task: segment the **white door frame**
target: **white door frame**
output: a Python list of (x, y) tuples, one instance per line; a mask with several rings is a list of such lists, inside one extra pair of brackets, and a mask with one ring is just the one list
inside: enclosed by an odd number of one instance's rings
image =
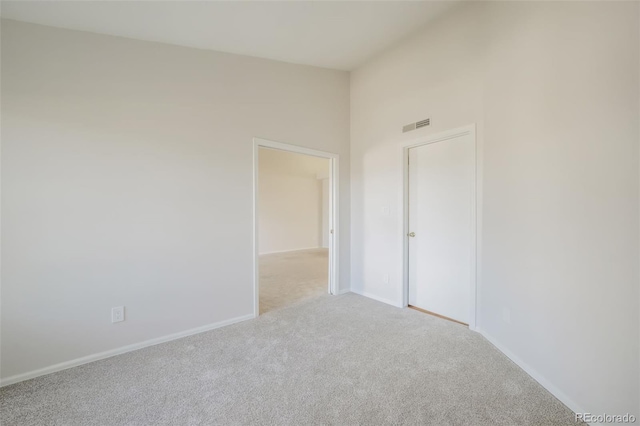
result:
[(254, 232), (253, 237), (254, 259), (254, 274), (253, 278), (254, 298), (254, 316), (259, 317), (259, 222), (258, 199), (258, 184), (259, 148), (265, 148), (279, 150), (329, 159), (330, 166), (329, 181), (330, 192), (329, 197), (329, 227), (331, 231), (329, 242), (329, 257), (328, 292), (334, 295), (338, 294), (339, 285), (338, 281), (339, 273), (338, 255), (339, 227), (339, 200), (338, 193), (339, 171), (339, 154), (315, 150), (299, 146), (258, 138), (253, 138), (253, 171), (254, 175), (253, 194), (253, 210)]
[(458, 137), (469, 135), (472, 140), (473, 160), (472, 164), (471, 195), (471, 256), (470, 305), (469, 327), (472, 331), (476, 329), (477, 279), (477, 185), (478, 179), (477, 170), (476, 125), (466, 126), (423, 137), (403, 144), (403, 307), (407, 307), (409, 303), (409, 239), (408, 235), (409, 231), (409, 149)]

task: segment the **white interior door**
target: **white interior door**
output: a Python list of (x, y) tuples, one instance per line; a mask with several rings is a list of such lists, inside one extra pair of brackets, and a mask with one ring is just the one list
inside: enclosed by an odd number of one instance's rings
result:
[(408, 149), (409, 151), (409, 304), (440, 315), (469, 324), (470, 314), (474, 229), (472, 223), (474, 200), (474, 153), (473, 140), (469, 134), (453, 138)]

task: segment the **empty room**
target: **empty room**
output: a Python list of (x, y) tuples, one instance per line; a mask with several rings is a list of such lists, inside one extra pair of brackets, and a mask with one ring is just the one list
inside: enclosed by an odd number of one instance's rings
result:
[(0, 280), (0, 423), (4, 425), (511, 425), (640, 424), (640, 1), (0, 1)]
[(330, 210), (333, 205), (331, 188), (332, 180), (330, 175), (332, 159), (278, 149), (258, 147), (258, 158), (257, 205), (259, 262), (258, 260), (258, 291), (259, 313), (265, 313), (306, 300), (331, 293), (330, 278), (330, 246), (332, 235), (330, 225), (333, 221)]

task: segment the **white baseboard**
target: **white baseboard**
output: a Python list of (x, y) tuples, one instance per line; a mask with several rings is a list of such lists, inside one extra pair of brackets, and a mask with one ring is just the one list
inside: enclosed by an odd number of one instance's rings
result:
[(345, 294), (350, 292), (352, 291), (348, 288), (340, 290), (337, 293), (337, 295)]
[(352, 289), (350, 291), (353, 293), (372, 299), (386, 304), (393, 305), (391, 306), (402, 308), (403, 306), (395, 301), (393, 301), (389, 299), (383, 298), (368, 292)]
[(543, 387), (575, 413), (587, 413), (587, 411), (570, 398), (547, 379), (517, 356), (494, 338), (481, 329), (476, 329), (480, 334), (500, 351), (510, 359)]
[(300, 251), (310, 250), (323, 248), (325, 247), (315, 246), (317, 247), (312, 247), (302, 248), (283, 250), (277, 251), (263, 252), (259, 253), (259, 256), (273, 254), (286, 253)]
[(129, 345), (75, 359), (28, 372), (8, 377), (0, 380), (0, 387), (9, 385), (41, 376), (100, 360), (166, 342), (219, 328), (243, 321), (255, 318), (254, 314), (250, 314), (195, 328)]

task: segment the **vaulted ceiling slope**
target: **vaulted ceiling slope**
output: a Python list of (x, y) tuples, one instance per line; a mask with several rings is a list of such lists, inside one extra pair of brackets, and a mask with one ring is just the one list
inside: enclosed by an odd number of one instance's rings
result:
[(373, 56), (429, 22), (454, 5), (455, 1), (416, 1), (410, 2), (400, 1), (190, 1), (1, 1), (0, 14), (5, 18), (63, 28), (245, 55), (342, 70), (352, 70)]

